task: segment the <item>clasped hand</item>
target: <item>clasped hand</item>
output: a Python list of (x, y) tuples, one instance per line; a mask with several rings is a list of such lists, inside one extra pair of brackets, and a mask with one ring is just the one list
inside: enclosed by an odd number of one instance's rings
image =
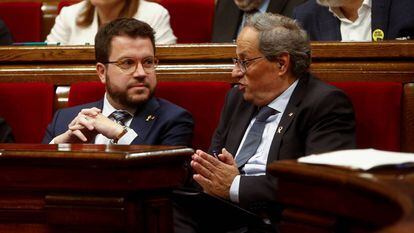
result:
[(201, 185), (204, 191), (205, 192), (211, 195), (218, 196), (222, 198), (229, 199), (231, 194), (229, 194), (231, 185), (235, 177), (240, 174), (234, 159), (232, 155), (225, 149), (223, 149), (221, 154), (218, 155), (218, 159), (215, 157), (201, 150), (197, 150), (195, 154), (194, 153), (192, 157), (191, 166), (194, 170), (196, 174), (193, 175), (194, 180)]
[(87, 109), (82, 109), (78, 114), (71, 122), (68, 126), (68, 130), (64, 133), (54, 138), (54, 143), (63, 143), (86, 142), (91, 142), (94, 137), (98, 134), (101, 134), (108, 138), (113, 139), (123, 131), (123, 127), (103, 115), (102, 114), (100, 109), (95, 107)]

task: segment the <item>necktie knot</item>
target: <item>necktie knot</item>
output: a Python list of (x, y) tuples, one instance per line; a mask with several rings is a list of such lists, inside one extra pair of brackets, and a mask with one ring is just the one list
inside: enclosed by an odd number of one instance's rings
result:
[(278, 111), (274, 109), (267, 106), (263, 106), (259, 111), (256, 117), (256, 121), (263, 122), (264, 122), (271, 116), (277, 113)]
[(128, 112), (121, 110), (116, 110), (118, 111), (114, 111), (111, 115), (114, 120), (119, 124), (121, 125), (125, 125), (125, 123), (131, 116)]

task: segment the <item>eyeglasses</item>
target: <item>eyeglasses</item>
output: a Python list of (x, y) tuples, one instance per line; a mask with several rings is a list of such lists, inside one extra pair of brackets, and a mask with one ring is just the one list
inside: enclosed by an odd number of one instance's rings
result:
[(246, 73), (247, 69), (247, 68), (251, 62), (252, 62), (258, 59), (263, 58), (264, 58), (262, 55), (261, 57), (257, 57), (249, 59), (242, 60), (237, 58), (234, 58), (232, 59), (235, 66), (239, 68), (242, 73)]
[(154, 57), (146, 57), (148, 58), (144, 58), (140, 63), (137, 59), (133, 58), (124, 58), (120, 59), (117, 61), (110, 61), (105, 63), (108, 64), (113, 64), (117, 66), (121, 71), (122, 72), (126, 74), (132, 74), (137, 70), (138, 66), (138, 64), (141, 64), (143, 69), (147, 74), (153, 72), (155, 72), (154, 71), (158, 64), (158, 59)]

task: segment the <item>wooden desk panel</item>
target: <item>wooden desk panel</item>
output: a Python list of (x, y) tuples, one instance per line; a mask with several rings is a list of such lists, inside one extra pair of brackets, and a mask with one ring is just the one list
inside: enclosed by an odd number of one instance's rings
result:
[(314, 232), (375, 232), (381, 230), (385, 232), (414, 232), (414, 210), (413, 206), (414, 194), (414, 170), (396, 170), (390, 169), (373, 172), (360, 172), (332, 167), (300, 164), (295, 161), (280, 161), (269, 165), (268, 171), (279, 179), (279, 189), (276, 194), (278, 201), (286, 207), (282, 214), (281, 228), (283, 232), (305, 232), (310, 229)]
[(192, 149), (180, 147), (154, 146), (116, 146), (71, 144), (54, 145), (7, 144), (0, 144), (0, 232), (172, 232), (172, 209), (169, 197), (171, 189), (176, 188), (183, 184), (187, 176), (187, 169), (185, 164), (193, 153)]

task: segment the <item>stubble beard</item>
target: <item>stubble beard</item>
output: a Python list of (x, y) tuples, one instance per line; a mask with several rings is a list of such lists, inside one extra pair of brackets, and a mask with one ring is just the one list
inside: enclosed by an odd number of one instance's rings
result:
[(332, 7), (340, 7), (348, 4), (351, 0), (317, 0), (317, 3), (323, 6)]
[(144, 97), (145, 90), (139, 90), (138, 94), (139, 98), (135, 98), (131, 95), (128, 94), (129, 87), (126, 88), (128, 89), (124, 91), (116, 90), (117, 89), (112, 86), (110, 79), (107, 75), (105, 76), (106, 82), (106, 90), (111, 99), (116, 102), (122, 106), (128, 107), (131, 108), (135, 108), (145, 103), (150, 99), (151, 99), (154, 93), (154, 88), (151, 89), (149, 84), (145, 82), (145, 87), (149, 90), (149, 94), (145, 96)]

